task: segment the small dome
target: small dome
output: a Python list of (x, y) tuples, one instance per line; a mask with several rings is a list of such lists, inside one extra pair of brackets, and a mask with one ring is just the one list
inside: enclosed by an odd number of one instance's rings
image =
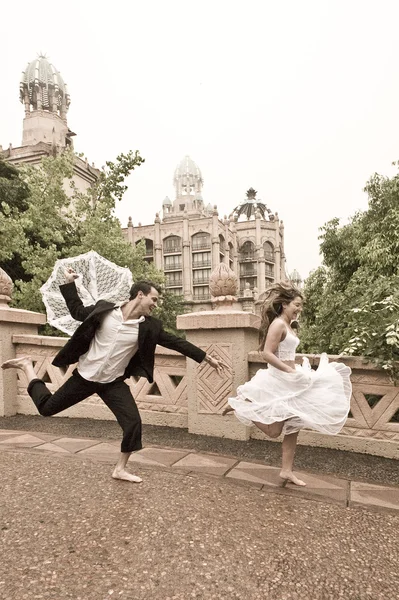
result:
[(45, 56), (40, 56), (28, 64), (22, 75), (20, 83), (20, 99), (23, 104), (28, 100), (35, 110), (39, 108), (53, 112), (55, 106), (57, 111), (63, 104), (66, 112), (70, 103), (70, 97), (67, 91), (67, 87), (61, 75), (53, 65), (49, 62)]
[(172, 204), (171, 200), (170, 199), (167, 195), (163, 201), (162, 206), (171, 206)]
[(203, 198), (201, 194), (199, 193), (198, 192), (195, 196), (195, 199), (198, 201), (203, 201)]
[(193, 176), (198, 179), (202, 181), (202, 176), (201, 172), (199, 168), (193, 160), (187, 155), (186, 155), (177, 167), (175, 171), (174, 177), (175, 179), (189, 175)]

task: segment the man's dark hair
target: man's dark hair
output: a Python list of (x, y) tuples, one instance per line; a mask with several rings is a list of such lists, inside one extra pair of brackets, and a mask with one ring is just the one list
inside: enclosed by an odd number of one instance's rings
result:
[(144, 295), (148, 295), (153, 287), (160, 295), (162, 292), (161, 287), (157, 284), (148, 280), (143, 280), (137, 282), (133, 284), (130, 290), (130, 295), (129, 299), (131, 300), (137, 297), (139, 291), (143, 292)]

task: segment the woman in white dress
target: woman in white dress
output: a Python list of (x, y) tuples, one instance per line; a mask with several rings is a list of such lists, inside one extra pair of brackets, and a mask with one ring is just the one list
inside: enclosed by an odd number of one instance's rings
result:
[(280, 283), (270, 287), (261, 312), (261, 323), (259, 332), (260, 350), (268, 364), (268, 368), (259, 370), (251, 380), (237, 389), (237, 397), (229, 399), (229, 406), (224, 413), (234, 410), (237, 418), (246, 425), (254, 424), (271, 438), (278, 438), (283, 432), (282, 453), (282, 467), (280, 475), (284, 483), (288, 481), (300, 486), (306, 485), (293, 474), (293, 464), (299, 429), (308, 428), (327, 434), (337, 434), (342, 428), (349, 412), (351, 395), (350, 368), (342, 363), (328, 363), (327, 354), (322, 354), (317, 372), (312, 370), (308, 360), (304, 359), (302, 366), (295, 364), (295, 351), (300, 341), (290, 326), (292, 321), (296, 320), (302, 310), (303, 298), (300, 292), (289, 283)]

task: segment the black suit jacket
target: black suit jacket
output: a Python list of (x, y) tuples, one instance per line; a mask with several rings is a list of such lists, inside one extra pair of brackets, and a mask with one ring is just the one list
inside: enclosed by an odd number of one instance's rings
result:
[[(85, 307), (78, 294), (74, 282), (59, 286), (72, 317), (82, 323), (51, 363), (58, 367), (65, 367), (78, 361), (80, 356), (87, 352), (91, 342), (106, 313), (116, 308), (115, 304), (100, 299), (95, 305)], [(205, 357), (206, 353), (196, 346), (178, 337), (164, 331), (160, 320), (153, 317), (145, 317), (144, 321), (139, 324), (138, 350), (129, 363), (124, 374), (126, 379), (131, 376), (144, 376), (152, 384), (155, 358), (155, 350), (157, 344), (176, 351), (200, 363)]]

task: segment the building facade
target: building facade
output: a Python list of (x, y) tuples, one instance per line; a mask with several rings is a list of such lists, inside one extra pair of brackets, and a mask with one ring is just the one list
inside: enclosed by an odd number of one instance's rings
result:
[(176, 168), (173, 181), (176, 193), (173, 203), (168, 197), (163, 201), (161, 215), (157, 213), (153, 224), (134, 226), (131, 218), (123, 231), (126, 238), (133, 245), (145, 240), (146, 259), (165, 273), (167, 290), (175, 294), (183, 296), (187, 307), (193, 310), (211, 310), (210, 294), (208, 284), (211, 271), (221, 262), (229, 266), (239, 277), (240, 296), (244, 296), (244, 291), (252, 290), (255, 296), (262, 294), (271, 284), (286, 278), (284, 246), (284, 226), (277, 213), (272, 213), (262, 202), (257, 200), (255, 189), (248, 190), (246, 199), (234, 209), (229, 217), (220, 218), (216, 206), (205, 205), (202, 194), (203, 182), (201, 171), (192, 159), (186, 156)]

